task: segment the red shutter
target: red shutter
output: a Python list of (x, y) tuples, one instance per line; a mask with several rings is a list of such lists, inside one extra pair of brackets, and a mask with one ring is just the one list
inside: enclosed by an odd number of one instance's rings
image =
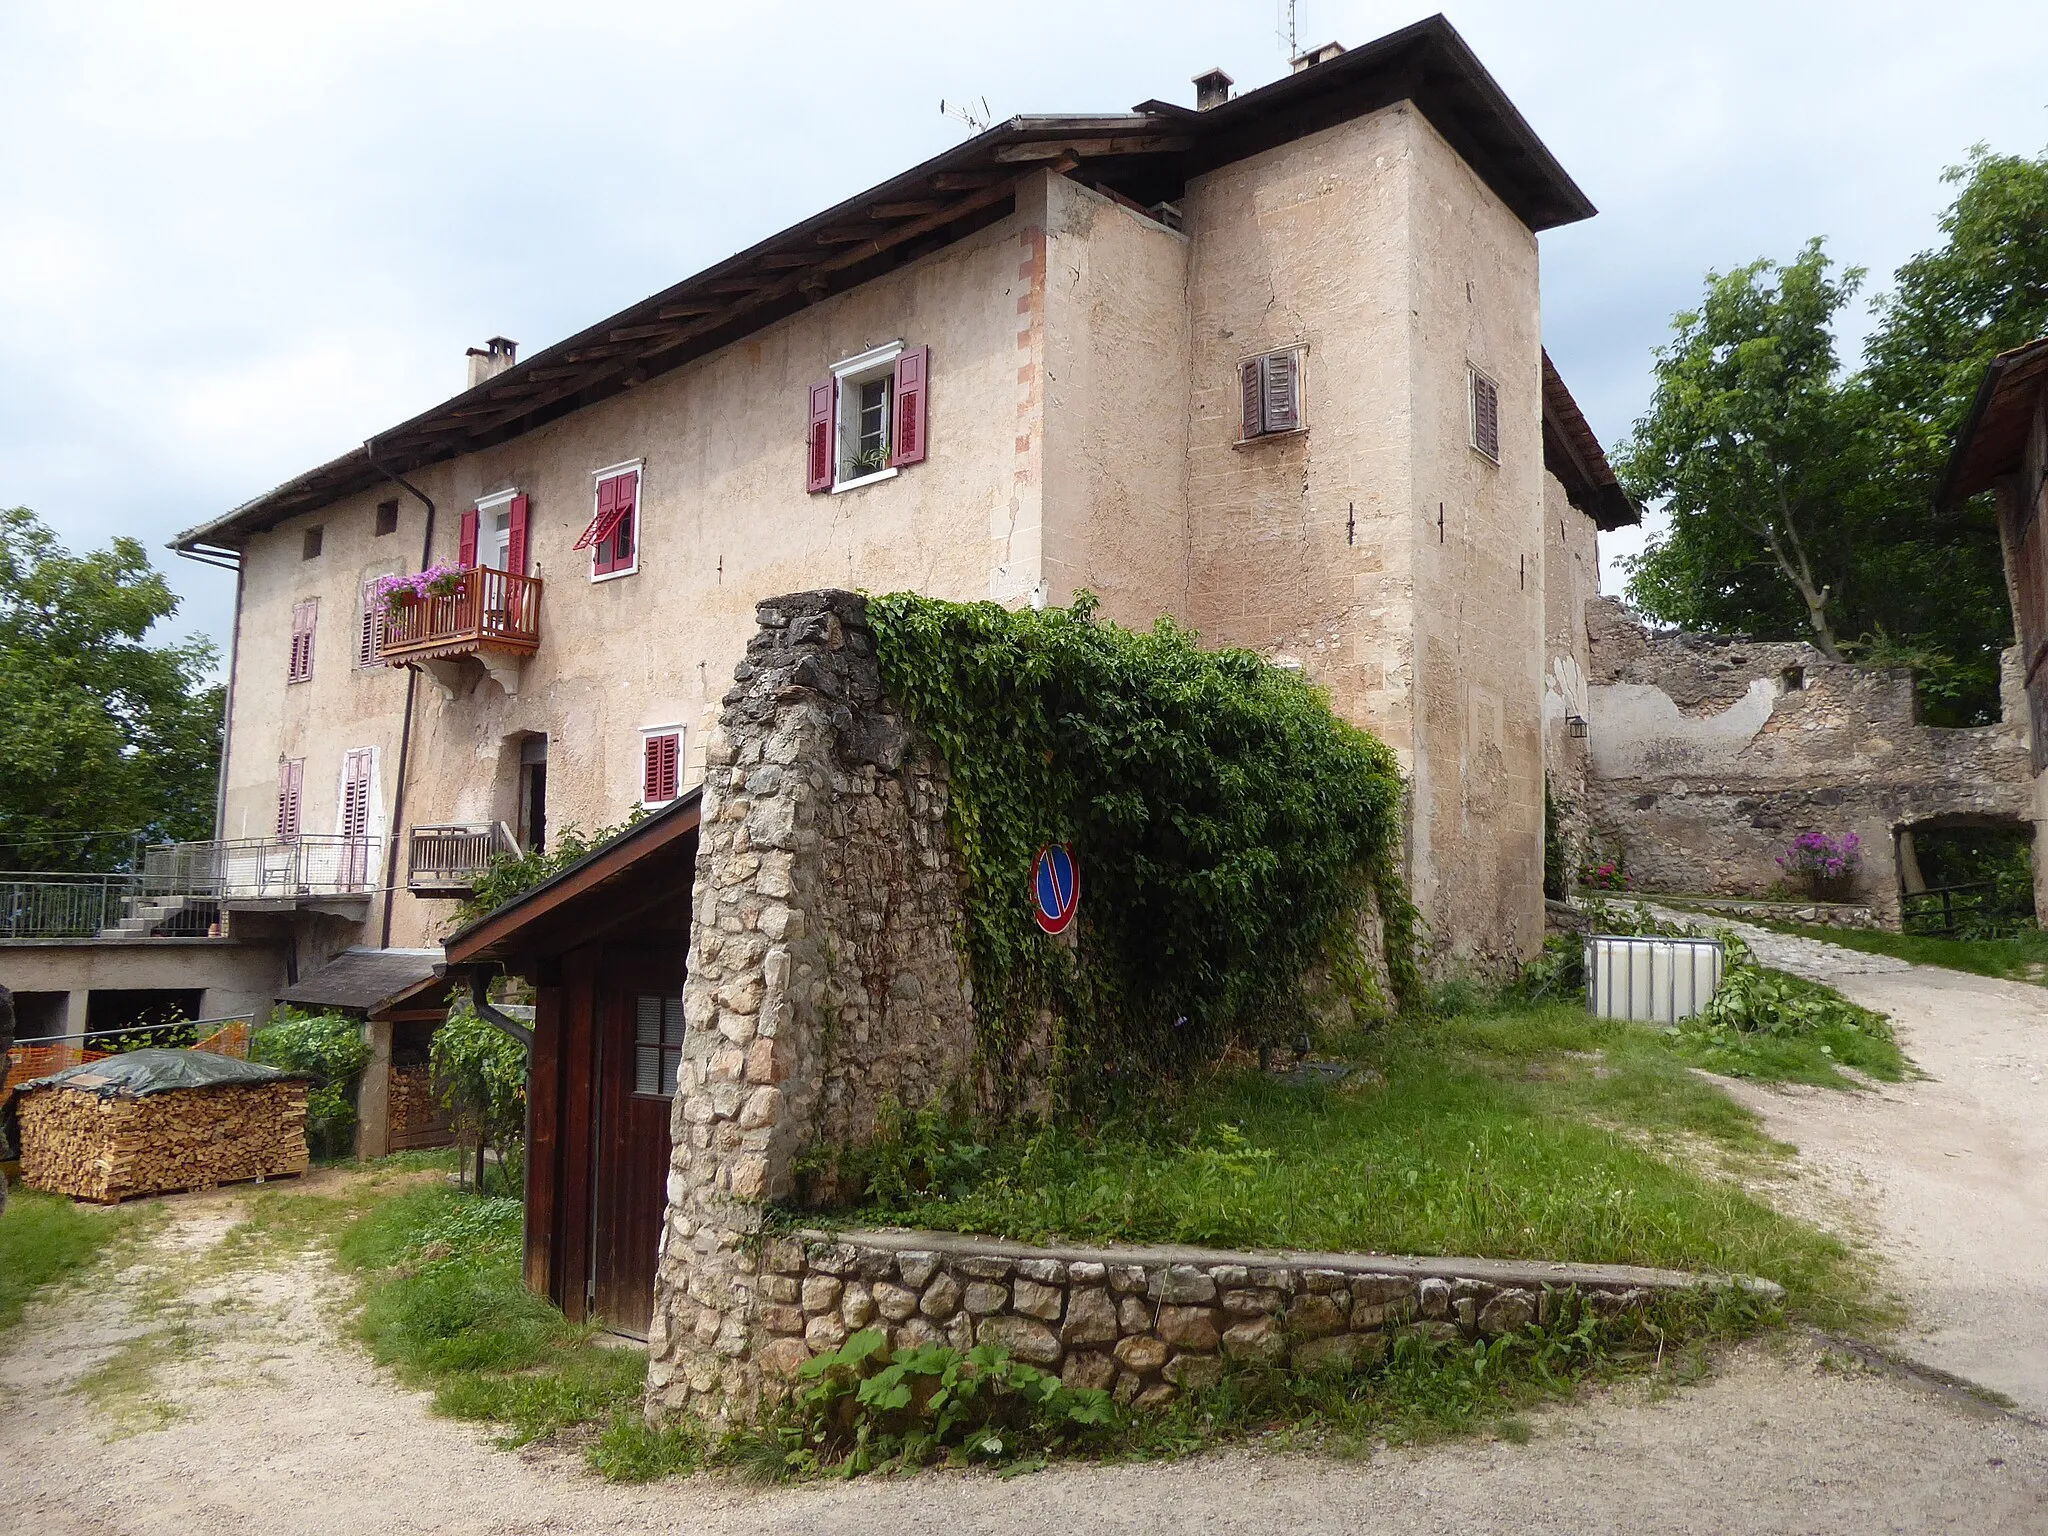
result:
[(1283, 432), (1297, 430), (1300, 424), (1299, 389), (1299, 356), (1291, 350), (1268, 355), (1264, 360), (1264, 427), (1267, 432)]
[(462, 513), (460, 524), (458, 565), (464, 568), (475, 567), (477, 558), (479, 515), (474, 507)]
[(576, 551), (591, 548), (609, 537), (619, 518), (619, 492), (622, 481), (617, 477), (598, 482), (595, 516), (573, 547)]
[(509, 510), (507, 567), (511, 573), (521, 575), (526, 574), (528, 530), (528, 498), (522, 494), (513, 498)]
[(673, 801), (679, 793), (679, 733), (670, 733), (644, 737), (643, 780), (643, 802), (652, 805)]
[(671, 734), (662, 738), (662, 770), (661, 787), (664, 801), (674, 800), (679, 792), (679, 758), (680, 734)]
[(637, 473), (628, 473), (614, 477), (603, 484), (611, 490), (611, 505), (607, 522), (601, 519), (594, 557), (594, 574), (601, 575), (631, 569), (635, 563), (637, 487)]
[(276, 826), (276, 837), (279, 842), (296, 842), (299, 836), (302, 780), (304, 759), (286, 759), (281, 761)]
[(830, 490), (833, 482), (836, 388), (836, 379), (828, 378), (812, 386), (810, 393), (807, 490), (813, 493)]
[(1261, 359), (1254, 358), (1241, 364), (1241, 438), (1248, 439), (1262, 435), (1264, 427)]
[(927, 411), (929, 347), (919, 347), (905, 352), (898, 360), (895, 379), (895, 423), (890, 462), (891, 466), (903, 466), (924, 461), (927, 449)]

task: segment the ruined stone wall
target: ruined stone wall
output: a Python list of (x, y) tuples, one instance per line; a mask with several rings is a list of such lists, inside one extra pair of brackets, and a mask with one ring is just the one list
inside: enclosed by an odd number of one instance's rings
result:
[(936, 752), (884, 699), (863, 599), (846, 592), (810, 592), (766, 601), (707, 754), (685, 1014), (688, 1030), (674, 1107), (672, 1165), (650, 1343), (650, 1389), (657, 1403), (719, 1412), (752, 1402), (759, 1382), (751, 1320), (760, 1297), (759, 1240), (763, 1203), (792, 1193), (798, 1156), (814, 1146), (855, 1146), (872, 1136), (879, 1107), (890, 1097), (911, 1108), (968, 1082), (974, 1045), (970, 987), (954, 944), (964, 880), (947, 842), (945, 773)]
[(1624, 855), (1632, 884), (1643, 890), (1737, 896), (1765, 896), (1785, 878), (1775, 859), (1801, 831), (1857, 832), (1865, 859), (1852, 896), (1896, 923), (1899, 888), (1894, 831), (1920, 823), (2030, 820), (2028, 752), (2023, 724), (2013, 719), (1983, 728), (1941, 729), (1918, 723), (1909, 671), (1877, 671), (1828, 661), (1809, 644), (1650, 633), (1617, 600), (1600, 598), (1587, 605), (1591, 766), (1587, 810), (1600, 851)]
[(1587, 788), (1591, 762), (1587, 739), (1572, 736), (1571, 718), (1589, 719), (1588, 676), (1591, 665), (1585, 606), (1598, 595), (1599, 576), (1596, 520), (1572, 504), (1561, 481), (1546, 472), (1542, 563), (1545, 635), (1542, 718), (1545, 784), (1565, 841), (1568, 867), (1574, 872), (1588, 861), (1592, 847)]

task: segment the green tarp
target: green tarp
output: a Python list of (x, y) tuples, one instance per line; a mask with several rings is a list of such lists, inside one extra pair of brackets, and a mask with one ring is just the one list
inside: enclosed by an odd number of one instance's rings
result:
[(270, 1082), (288, 1078), (308, 1079), (308, 1075), (213, 1053), (193, 1050), (152, 1048), (132, 1051), (80, 1064), (18, 1086), (21, 1094), (45, 1087), (63, 1087), (104, 1097), (138, 1098), (164, 1092), (238, 1084)]

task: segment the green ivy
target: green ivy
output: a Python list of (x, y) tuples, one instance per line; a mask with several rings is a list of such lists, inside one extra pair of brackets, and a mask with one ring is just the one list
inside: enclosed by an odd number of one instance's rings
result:
[(253, 1060), (289, 1070), (316, 1074), (316, 1081), (308, 1096), (308, 1137), (316, 1156), (335, 1157), (352, 1153), (356, 1120), (355, 1095), (357, 1080), (372, 1056), (359, 1018), (341, 1013), (306, 1013), (282, 1007), (272, 1015), (272, 1021), (252, 1036), (249, 1054)]
[[(1194, 633), (1165, 619), (1141, 633), (1096, 619), (1096, 598), (1083, 592), (1071, 608), (1024, 611), (895, 594), (869, 602), (884, 685), (941, 751), (949, 772), (951, 833), (968, 877), (963, 945), (974, 985), (981, 1061), (999, 1087), (1015, 1088), (1020, 1052), (1049, 1014), (1063, 1083), (1130, 1072), (1137, 1081), (1212, 1053), (1226, 1041), (1289, 1038), (1307, 1019), (1309, 978), (1326, 975), (1357, 1003), (1377, 992), (1359, 934), (1368, 907), (1377, 907), (1386, 970), (1403, 1004), (1421, 995), (1414, 953), (1416, 917), (1399, 870), (1403, 785), (1393, 754), (1377, 739), (1337, 718), (1320, 689), (1246, 650), (1203, 651)], [(1082, 882), (1076, 943), (1045, 937), (1032, 919), (1031, 873), (1038, 850), (1055, 841), (1073, 846)]]

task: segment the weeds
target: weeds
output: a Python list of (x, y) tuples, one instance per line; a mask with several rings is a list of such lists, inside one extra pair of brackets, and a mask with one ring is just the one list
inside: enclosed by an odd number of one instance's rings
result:
[(92, 1263), (109, 1243), (129, 1229), (137, 1219), (133, 1208), (101, 1209), (76, 1205), (68, 1199), (18, 1187), (10, 1189), (4, 1214), (0, 1214), (0, 1334), (20, 1320), (27, 1299), (41, 1287), (58, 1281)]

